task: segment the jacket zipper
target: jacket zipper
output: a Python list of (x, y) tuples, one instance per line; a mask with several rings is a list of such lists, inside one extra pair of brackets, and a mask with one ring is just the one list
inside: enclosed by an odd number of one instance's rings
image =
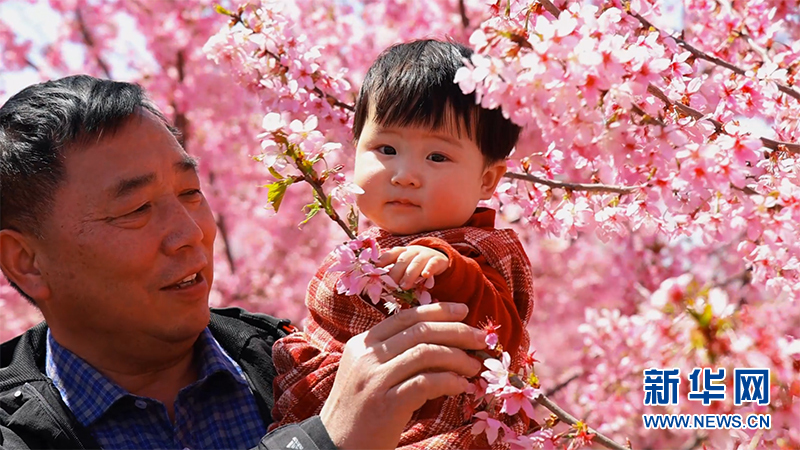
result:
[[(65, 425), (60, 419), (60, 417), (47, 402), (41, 394), (34, 388), (30, 385), (26, 383), (23, 387), (26, 391), (37, 399), (46, 411), (63, 432), (65, 432), (71, 440), (79, 445), (78, 449), (84, 449), (86, 448), (71, 427)], [(55, 389), (55, 388), (51, 383), (48, 387)]]

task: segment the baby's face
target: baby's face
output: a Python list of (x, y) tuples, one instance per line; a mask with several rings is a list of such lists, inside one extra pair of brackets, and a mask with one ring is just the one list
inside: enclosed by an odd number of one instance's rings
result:
[(499, 178), (505, 171), (504, 161), (485, 168), (483, 156), (476, 144), (466, 137), (444, 130), (434, 131), (422, 128), (396, 127), (382, 128), (370, 117), (365, 124), (356, 148), (355, 182), (366, 192), (358, 197), (357, 203), (361, 212), (379, 227), (394, 234), (405, 235), (462, 226), (472, 215), (480, 199), (490, 199)]

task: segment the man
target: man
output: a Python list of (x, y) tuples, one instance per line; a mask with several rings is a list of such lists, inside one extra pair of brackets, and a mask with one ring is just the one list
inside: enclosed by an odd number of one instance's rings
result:
[(162, 114), (148, 101), (139, 86), (78, 75), (28, 87), (0, 107), (0, 268), (13, 286), (40, 309), (46, 321), (0, 347), (0, 448), (215, 448), (318, 449), (394, 448), (410, 415), (428, 399), (464, 392), (467, 377), (476, 375), (481, 365), (461, 349), (483, 349), (483, 333), (458, 322), (468, 314), (465, 305), (439, 304), (402, 312), (347, 343), (332, 393), (318, 416), (263, 436), (271, 420), (273, 368), (270, 345), (283, 334), (287, 322), (235, 309), (208, 311), (208, 294), (214, 277), (212, 252), (216, 231), (212, 212), (203, 196), (194, 160), (182, 149)]

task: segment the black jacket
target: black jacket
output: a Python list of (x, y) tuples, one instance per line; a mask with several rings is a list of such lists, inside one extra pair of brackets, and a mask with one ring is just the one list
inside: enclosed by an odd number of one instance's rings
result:
[[(78, 421), (62, 400), (58, 391), (44, 372), (47, 326), (41, 323), (20, 336), (0, 345), (0, 449), (95, 449), (99, 447), (89, 432)], [(289, 322), (261, 314), (252, 314), (238, 308), (212, 309), (209, 329), (222, 347), (242, 368), (253, 392), (263, 419), (266, 425), (272, 422), (270, 412), (274, 403), (272, 385), (276, 372), (272, 362), (271, 347), (275, 340), (285, 335)], [(291, 441), (297, 441), (287, 448), (301, 448), (297, 442), (306, 450), (331, 450), (335, 448), (318, 416), (297, 424), (283, 427), (265, 436), (257, 447), (261, 450), (284, 450)]]

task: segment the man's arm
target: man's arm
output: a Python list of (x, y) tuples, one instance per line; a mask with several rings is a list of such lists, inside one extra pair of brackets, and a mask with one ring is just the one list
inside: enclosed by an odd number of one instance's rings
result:
[[(339, 448), (343, 450), (367, 448), (374, 449), (395, 449), (403, 429), (413, 413), (427, 401), (445, 395), (455, 395), (465, 392), (468, 385), (466, 377), (476, 376), (481, 367), (480, 362), (466, 354), (465, 350), (485, 349), (485, 333), (459, 322), (469, 313), (465, 304), (439, 303), (405, 310), (390, 317), (366, 332), (355, 336), (346, 344), (333, 388), (319, 415), (301, 423), (279, 428), (264, 437), (259, 445), (260, 450), (285, 449), (296, 437), (298, 444), (287, 448), (315, 449), (304, 444), (309, 437), (317, 449)], [(320, 425), (327, 431), (327, 436), (321, 436)]]

